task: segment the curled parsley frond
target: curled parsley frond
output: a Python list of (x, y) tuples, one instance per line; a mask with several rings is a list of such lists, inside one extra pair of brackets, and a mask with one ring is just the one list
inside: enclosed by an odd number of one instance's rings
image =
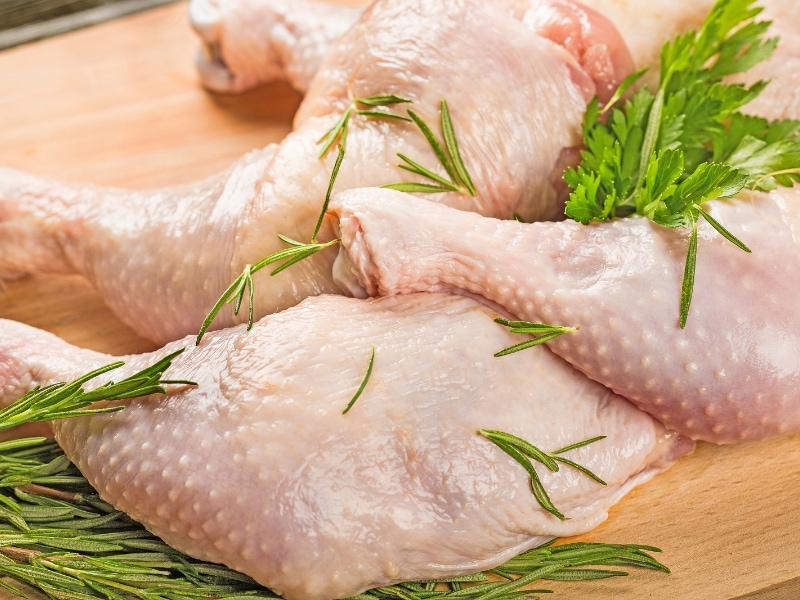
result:
[[(690, 235), (679, 310), (679, 325), (685, 327), (691, 303), (697, 257), (697, 223), (701, 218), (739, 248), (749, 252), (746, 245), (701, 207), (708, 200), (733, 197), (748, 185), (764, 190), (800, 181), (800, 121), (771, 121), (743, 115), (739, 110), (758, 95), (767, 84), (759, 81), (751, 86), (723, 83), (723, 77), (742, 72), (771, 56), (778, 39), (765, 37), (770, 22), (755, 20), (762, 9), (753, 6), (753, 0), (718, 0), (699, 31), (683, 33), (664, 45), (661, 55), (660, 85), (654, 94), (644, 87), (619, 104), (622, 93), (615, 96), (612, 104), (601, 108), (596, 99), (589, 104), (583, 121), (584, 147), (580, 166), (568, 169), (563, 177), (572, 190), (565, 214), (582, 224), (639, 214), (664, 227), (690, 229)], [(627, 90), (642, 72), (629, 77), (622, 86)]]
[(501, 318), (496, 318), (495, 322), (501, 325), (508, 327), (511, 333), (526, 334), (536, 336), (531, 339), (511, 346), (499, 351), (493, 355), (496, 357), (501, 357), (543, 344), (565, 334), (579, 331), (578, 327), (555, 326), (539, 323), (535, 323), (524, 321), (511, 321)]
[(542, 482), (531, 461), (532, 459), (540, 463), (553, 472), (559, 471), (559, 463), (565, 464), (579, 471), (602, 485), (607, 485), (602, 479), (586, 468), (560, 455), (571, 450), (588, 445), (601, 440), (607, 436), (599, 436), (573, 444), (552, 452), (546, 452), (523, 439), (508, 433), (494, 430), (481, 429), (477, 432), (491, 441), (523, 467), (531, 477), (531, 489), (535, 498), (541, 507), (563, 521), (567, 518), (556, 508), (543, 486)]

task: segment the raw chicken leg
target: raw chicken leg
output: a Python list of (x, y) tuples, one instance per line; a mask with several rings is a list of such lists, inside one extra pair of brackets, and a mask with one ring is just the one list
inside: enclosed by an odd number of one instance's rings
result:
[[(275, 78), (288, 78), (296, 89), (303, 91), (336, 38), (360, 13), (357, 9), (322, 4), (310, 12), (311, 3), (297, 2), (289, 6), (282, 0), (227, 0), (224, 9), (206, 10), (212, 0), (192, 0), (192, 14), (198, 13), (203, 18), (192, 18), (208, 49), (200, 63), (200, 72), (207, 86), (218, 91), (238, 91)], [(582, 0), (581, 3), (608, 18), (618, 29), (633, 57), (637, 69), (648, 67), (652, 72), (645, 78), (651, 85), (656, 83), (660, 51), (664, 42), (683, 31), (699, 28), (715, 0), (700, 0), (689, 3), (668, 0)], [(791, 0), (759, 0), (756, 5), (764, 7), (763, 18), (773, 21), (769, 35), (781, 37), (781, 41), (773, 58), (753, 69), (741, 80), (749, 84), (759, 80), (779, 79), (781, 83), (773, 85), (750, 106), (751, 113), (774, 119), (800, 116), (800, 31)], [(289, 28), (293, 34), (287, 34), (284, 23), (303, 23), (302, 33), (298, 24)], [(316, 15), (325, 13), (325, 21), (319, 22)], [(225, 61), (226, 50), (232, 57)], [(241, 48), (245, 43), (251, 46), (246, 50)], [(265, 73), (260, 78), (253, 73)]]
[(550, 343), (551, 349), (594, 379), (626, 397), (673, 429), (693, 438), (722, 443), (740, 442), (800, 430), (800, 305), (797, 275), (800, 271), (800, 189), (785, 189), (767, 194), (746, 194), (736, 200), (709, 203), (709, 213), (752, 248), (752, 255), (739, 250), (703, 222), (701, 226), (694, 295), (686, 329), (678, 326), (679, 301), (687, 246), (686, 232), (661, 228), (642, 218), (634, 217), (585, 226), (573, 221), (531, 224), (489, 219), (422, 202), (393, 191), (364, 189), (342, 192), (332, 205), (342, 237), (342, 250), (335, 266), (338, 282), (355, 295), (400, 294), (426, 290), (458, 292), (479, 297), (521, 319), (580, 328), (578, 332), (562, 336)]
[(189, 10), (192, 25), (205, 44), (197, 56), (197, 63), (203, 84), (211, 90), (221, 92), (240, 92), (274, 80), (287, 80), (298, 91), (305, 92), (330, 48), (353, 24), (361, 13), (360, 9), (310, 0), (191, 0)]
[[(177, 358), (166, 376), (193, 379), (199, 387), (134, 402), (120, 413), (53, 423), (57, 441), (104, 498), (182, 551), (244, 572), (291, 600), (347, 597), (370, 587), (406, 580), (473, 572), (494, 566), (551, 537), (588, 531), (606, 518), (608, 508), (634, 486), (645, 481), (694, 447), (688, 439), (666, 431), (653, 419), (543, 349), (498, 360), (490, 354), (515, 339), (493, 321), (493, 313), (471, 300), (457, 296), (421, 294), (365, 301), (322, 295), (262, 320), (246, 335), (243, 326), (215, 333)], [(68, 379), (111, 360), (108, 356), (71, 347), (52, 335), (13, 322), (0, 320), (0, 390), (19, 393), (35, 383)], [(556, 473), (540, 471), (544, 486), (568, 520), (561, 521), (539, 507), (530, 490), (527, 474), (516, 462), (476, 431), (481, 428), (507, 431), (550, 451), (602, 434), (608, 438), (570, 452), (568, 457), (596, 472), (609, 485), (603, 486), (566, 466)], [(341, 414), (365, 374), (372, 347), (375, 352), (374, 370), (362, 395), (347, 414)], [(156, 353), (128, 358), (126, 374), (191, 341), (187, 339)]]
[[(351, 98), (394, 93), (414, 99), (414, 109), (427, 123), (437, 123), (441, 98), (448, 98), (462, 153), (479, 193), (476, 198), (454, 192), (430, 197), (455, 207), (498, 217), (557, 218), (564, 209), (552, 185), (563, 148), (577, 144), (584, 103), (599, 90), (608, 92), (630, 63), (613, 27), (581, 11), (564, 15), (581, 21), (586, 70), (566, 49), (533, 31), (542, 30), (557, 38), (565, 30), (546, 21), (569, 7), (559, 0), (549, 12), (542, 3), (479, 0), (431, 2), (389, 0), (377, 4), (343, 38), (329, 57), (296, 117), (296, 129), (281, 144), (247, 155), (227, 173), (186, 188), (147, 192), (130, 192), (56, 183), (0, 169), (0, 278), (31, 272), (81, 273), (91, 280), (118, 317), (142, 336), (161, 343), (197, 331), (205, 315), (232, 280), (248, 265), (282, 248), (278, 233), (304, 242), (310, 239), (329, 181), (334, 157), (319, 161), (317, 141), (351, 104)], [(396, 168), (398, 151), (433, 169), (439, 162), (415, 124), (355, 116), (350, 123), (346, 158), (336, 183), (337, 189), (384, 184), (416, 177)], [(320, 253), (277, 278), (258, 275), (255, 308), (262, 315), (293, 305), (308, 295), (336, 291), (329, 274), (333, 253)], [(246, 318), (224, 312), (214, 326), (226, 326)]]

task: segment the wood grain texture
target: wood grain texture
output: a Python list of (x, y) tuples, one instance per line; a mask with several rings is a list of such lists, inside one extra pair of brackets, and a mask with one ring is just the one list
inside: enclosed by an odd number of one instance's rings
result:
[[(287, 131), (300, 97), (285, 85), (272, 85), (241, 96), (213, 96), (201, 90), (192, 63), (197, 44), (187, 24), (185, 4), (178, 4), (0, 53), (4, 93), (0, 95), (0, 164), (51, 177), (138, 188), (185, 183), (223, 169), (246, 151), (281, 138)], [(800, 435), (733, 447), (700, 444), (695, 454), (623, 499), (603, 526), (580, 539), (653, 544), (663, 549), (662, 559), (673, 571), (671, 575), (635, 572), (629, 577), (591, 583), (549, 584), (563, 600), (610, 598), (625, 600), (686, 598), (716, 600), (739, 598), (799, 598), (800, 549)], [(117, 354), (147, 350), (153, 345), (135, 336), (112, 316), (89, 286), (78, 277), (33, 277), (6, 283), (0, 293), (0, 317), (17, 319), (49, 330), (78, 345)]]

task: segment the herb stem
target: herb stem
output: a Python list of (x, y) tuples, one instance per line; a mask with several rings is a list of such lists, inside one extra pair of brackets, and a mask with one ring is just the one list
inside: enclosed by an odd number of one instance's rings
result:
[(375, 355), (375, 348), (373, 345), (372, 348), (371, 353), (366, 372), (356, 391), (341, 414), (347, 414), (362, 394), (368, 383), (371, 377), (373, 370)]

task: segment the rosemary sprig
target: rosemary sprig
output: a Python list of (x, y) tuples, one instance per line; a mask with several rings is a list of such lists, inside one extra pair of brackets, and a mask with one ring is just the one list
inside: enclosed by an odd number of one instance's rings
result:
[(252, 265), (246, 265), (242, 273), (234, 280), (217, 301), (204, 320), (196, 338), (196, 345), (199, 345), (203, 337), (215, 318), (226, 304), (234, 303), (234, 314), (238, 316), (245, 294), (248, 294), (248, 314), (247, 331), (251, 329), (254, 323), (254, 285), (252, 274), (271, 264), (283, 261), (281, 265), (274, 269), (270, 274), (274, 276), (292, 265), (340, 242), (339, 238), (323, 243), (305, 243), (297, 241), (282, 235), (277, 235), (281, 240), (291, 246), (266, 257)]
[[(353, 99), (350, 105), (339, 118), (336, 122), (316, 143), (323, 145), (318, 158), (324, 158), (336, 143), (345, 149), (348, 128), (351, 118), (355, 115), (377, 118), (385, 118), (410, 121), (408, 117), (385, 111), (377, 110), (377, 107), (384, 107), (402, 103), (412, 103), (410, 99), (391, 94), (387, 94)], [(366, 109), (359, 108), (360, 105), (371, 107)]]
[(164, 386), (170, 384), (197, 385), (189, 381), (161, 380), (162, 375), (170, 366), (174, 358), (183, 352), (183, 348), (165, 357), (154, 364), (116, 383), (109, 382), (89, 391), (83, 389), (84, 384), (108, 372), (121, 367), (124, 363), (120, 361), (109, 364), (84, 375), (69, 383), (59, 383), (33, 389), (18, 400), (0, 411), (0, 431), (26, 423), (39, 422), (122, 410), (123, 405), (95, 408), (86, 408), (96, 402), (128, 399), (157, 393), (166, 394)]
[(373, 369), (375, 356), (375, 348), (373, 345), (372, 348), (371, 353), (366, 372), (356, 391), (348, 403), (346, 407), (342, 412), (343, 415), (348, 413), (349, 411), (362, 394), (368, 383), (371, 377)]
[(477, 432), (494, 443), (516, 461), (527, 471), (531, 478), (531, 487), (533, 494), (540, 506), (561, 520), (567, 519), (555, 506), (544, 488), (543, 484), (530, 459), (537, 461), (553, 472), (559, 472), (559, 463), (565, 464), (577, 470), (602, 485), (607, 485), (601, 478), (586, 468), (560, 455), (574, 449), (594, 443), (605, 438), (607, 436), (599, 436), (569, 445), (553, 452), (545, 452), (523, 439), (508, 433), (494, 430), (481, 429)]
[(511, 321), (501, 318), (496, 318), (495, 322), (504, 326), (508, 327), (511, 333), (528, 334), (536, 336), (526, 341), (511, 346), (499, 351), (493, 355), (496, 357), (501, 357), (545, 343), (565, 334), (579, 331), (579, 327), (554, 326), (545, 324), (522, 321)]
[(446, 178), (423, 166), (402, 153), (398, 153), (398, 157), (403, 161), (398, 167), (421, 176), (432, 181), (434, 183), (417, 183), (413, 182), (389, 184), (381, 187), (410, 193), (417, 192), (422, 193), (455, 192), (476, 196), (476, 190), (464, 163), (458, 144), (449, 108), (447, 102), (443, 99), (440, 106), (440, 124), (444, 145), (439, 140), (428, 125), (412, 109), (407, 111), (410, 118), (418, 127), (430, 145), (450, 179)]
[(323, 243), (318, 243), (317, 237), (330, 201), (334, 184), (340, 170), (345, 154), (344, 144), (339, 144), (338, 153), (334, 164), (323, 204), (309, 243), (300, 242), (279, 234), (279, 239), (290, 246), (266, 257), (251, 265), (246, 265), (241, 274), (233, 281), (216, 302), (202, 323), (196, 338), (196, 345), (200, 344), (201, 340), (216, 317), (226, 304), (234, 304), (233, 315), (238, 315), (246, 293), (248, 296), (248, 312), (247, 331), (251, 329), (254, 323), (254, 283), (252, 274), (272, 264), (283, 263), (271, 271), (270, 275), (274, 276), (293, 265), (323, 250), (340, 242), (339, 238)]

